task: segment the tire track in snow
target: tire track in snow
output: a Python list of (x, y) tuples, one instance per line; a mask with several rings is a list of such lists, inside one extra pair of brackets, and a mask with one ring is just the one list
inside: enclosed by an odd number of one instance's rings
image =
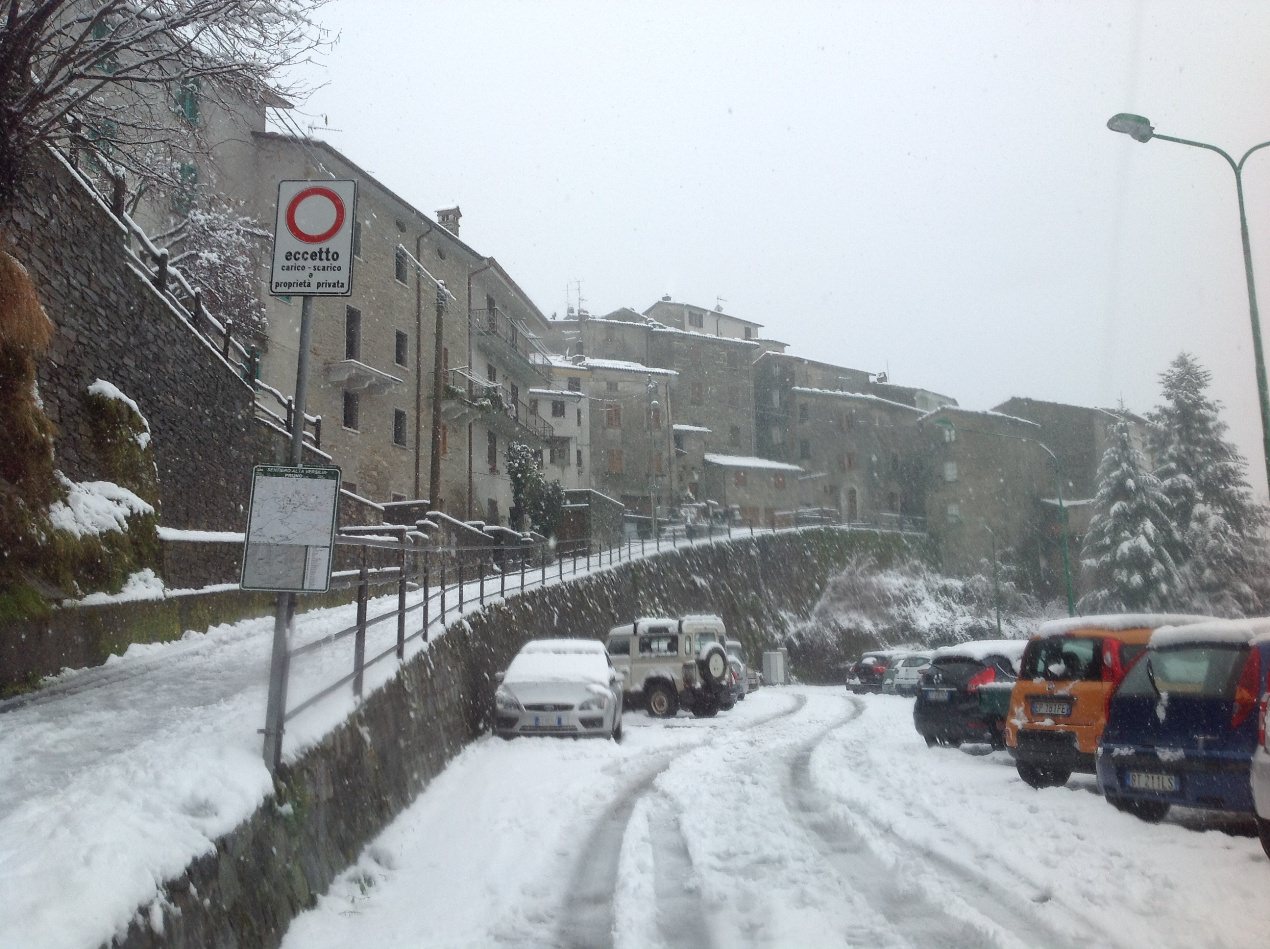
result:
[(694, 949), (711, 949), (715, 942), (701, 904), (700, 888), (692, 883), (696, 877), (692, 859), (681, 826), (681, 819), (672, 800), (664, 794), (650, 795), (649, 832), (654, 864), (653, 890), (657, 909), (657, 925), (665, 943), (690, 946)]
[[(832, 724), (804, 744), (790, 758), (786, 795), (792, 812), (819, 843), (830, 864), (848, 886), (862, 896), (888, 925), (880, 932), (863, 929), (846, 934), (868, 945), (882, 945), (897, 937), (903, 945), (924, 946), (938, 945), (943, 949), (978, 949), (983, 945), (1000, 944), (1003, 936), (1023, 947), (1041, 944), (1058, 949), (1104, 944), (1108, 934), (1091, 931), (1060, 931), (1036, 915), (1032, 902), (1002, 888), (1000, 882), (906, 837), (899, 841), (921, 861), (941, 870), (941, 886), (955, 889), (960, 911), (951, 910), (948, 898), (939, 901), (912, 871), (890, 865), (875, 849), (858, 825), (861, 818), (877, 820), (865, 806), (857, 816), (843, 802), (827, 800), (823, 791), (816, 788), (811, 776), (811, 760), (815, 750), (837, 730), (860, 715), (864, 705), (857, 699), (847, 699), (857, 706), (852, 713)], [(917, 804), (927, 818), (939, 826), (944, 826), (933, 809)], [(1019, 933), (1020, 923), (1027, 931)]]
[[(797, 695), (787, 708), (755, 719), (737, 728), (708, 735), (704, 738), (655, 755), (605, 812), (585, 843), (568, 889), (567, 905), (560, 915), (564, 921), (558, 933), (559, 943), (571, 949), (611, 949), (614, 943), (614, 896), (617, 886), (622, 844), (633, 812), (638, 802), (652, 791), (656, 780), (684, 754), (719, 740), (720, 735), (752, 730), (797, 713), (806, 705), (807, 696)], [(681, 855), (687, 858), (687, 868), (691, 870), (691, 862), (676, 815), (674, 821)], [(650, 831), (655, 835), (660, 832), (655, 821), (650, 821)], [(681, 932), (673, 931), (675, 944), (680, 941)]]

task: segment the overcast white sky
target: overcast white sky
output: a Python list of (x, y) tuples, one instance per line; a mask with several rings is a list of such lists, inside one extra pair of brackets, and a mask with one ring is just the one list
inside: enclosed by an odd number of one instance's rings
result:
[[(587, 309), (645, 308), (663, 294), (755, 320), (799, 354), (872, 371), (889, 369), (892, 381), (948, 393), (970, 408), (986, 408), (1013, 395), (1147, 411), (1158, 398), (1158, 375), (1181, 349), (1193, 351), (1210, 370), (1259, 492), (1265, 480), (1233, 174), (1218, 155), (1168, 142), (1138, 143), (1104, 128), (1116, 111), (1146, 114), (1161, 133), (1218, 144), (1238, 156), (1270, 135), (1270, 4), (1263, 2), (862, 2), (538, 2), (335, 0), (321, 15), (341, 39), (312, 79), (327, 84), (294, 116), (427, 213), (459, 203), (464, 240), (498, 258), (546, 314), (563, 313), (579, 280)], [(1250, 158), (1245, 180), (1253, 251), (1264, 300), (1270, 301), (1270, 153)]]

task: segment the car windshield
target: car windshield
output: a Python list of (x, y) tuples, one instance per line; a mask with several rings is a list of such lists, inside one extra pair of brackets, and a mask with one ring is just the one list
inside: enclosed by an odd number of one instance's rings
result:
[(1162, 693), (1202, 698), (1231, 698), (1248, 652), (1248, 647), (1226, 644), (1205, 644), (1148, 650), (1129, 672), (1117, 694), (1138, 697), (1155, 697)]
[(927, 665), (930, 663), (929, 657), (921, 656), (914, 657), (910, 657), (902, 661), (902, 667), (911, 668)]

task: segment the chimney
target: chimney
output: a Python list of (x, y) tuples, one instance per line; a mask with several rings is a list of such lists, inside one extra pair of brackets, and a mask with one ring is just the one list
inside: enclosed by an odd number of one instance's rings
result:
[(460, 236), (459, 235), (461, 211), (458, 205), (451, 208), (441, 209), (436, 212), (438, 223), (456, 237)]

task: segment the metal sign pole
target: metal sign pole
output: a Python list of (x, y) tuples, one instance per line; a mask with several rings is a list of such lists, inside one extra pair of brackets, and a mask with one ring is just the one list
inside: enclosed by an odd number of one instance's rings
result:
[[(281, 761), (289, 670), (289, 650), (295, 605), (295, 593), (285, 592), (277, 595), (263, 751), (264, 760), (272, 775), (278, 771)], [(309, 349), (311, 344), (312, 296), (306, 294), (302, 299), (299, 347), (289, 460), (292, 466), (300, 466), (303, 456), (303, 439), (305, 422)]]

